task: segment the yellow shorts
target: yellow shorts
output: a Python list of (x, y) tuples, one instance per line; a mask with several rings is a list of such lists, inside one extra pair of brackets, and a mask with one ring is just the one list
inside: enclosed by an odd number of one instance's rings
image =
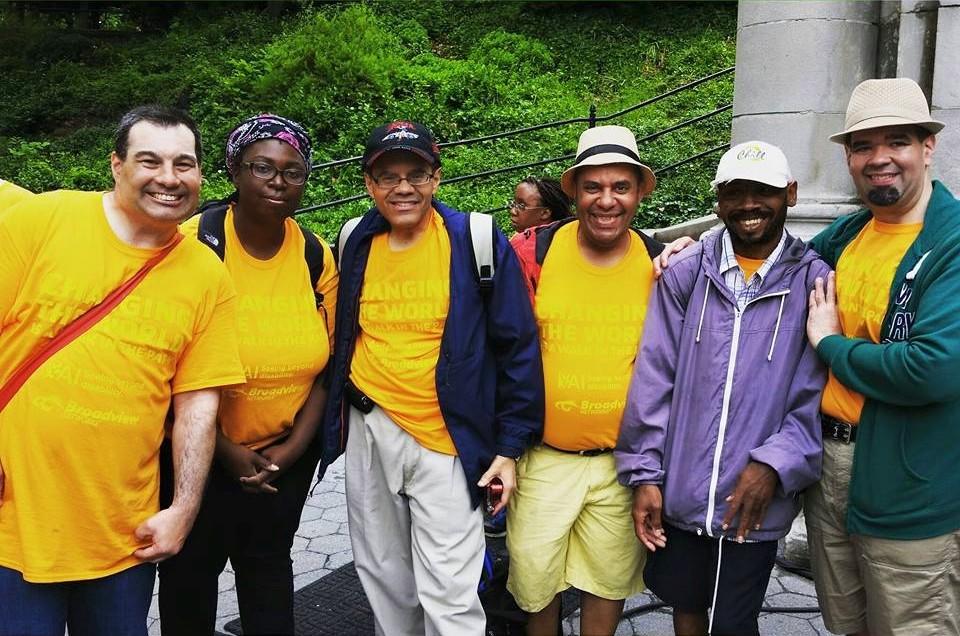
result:
[(558, 592), (573, 587), (605, 599), (621, 600), (644, 590), (642, 575), (646, 552), (635, 535), (631, 513), (632, 490), (622, 486), (616, 481), (616, 470), (612, 453), (589, 457), (570, 454), (539, 446), (528, 451), (518, 462), (517, 471), (518, 484), (509, 505), (507, 516), (507, 546), (511, 558), (507, 587), (521, 608), (528, 612), (537, 612), (547, 606)]

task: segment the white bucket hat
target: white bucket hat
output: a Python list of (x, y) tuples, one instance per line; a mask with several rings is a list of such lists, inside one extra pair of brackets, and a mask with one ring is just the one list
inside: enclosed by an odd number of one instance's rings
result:
[(844, 130), (829, 137), (830, 141), (841, 144), (846, 144), (848, 134), (857, 131), (888, 126), (903, 125), (918, 125), (935, 134), (944, 128), (945, 124), (931, 118), (926, 98), (922, 90), (914, 80), (907, 78), (890, 78), (888, 79), (874, 79), (863, 81), (853, 90), (847, 107)]
[(780, 147), (761, 141), (749, 141), (734, 146), (724, 153), (719, 162), (714, 180), (710, 182), (715, 191), (718, 186), (735, 180), (747, 180), (766, 184), (776, 188), (784, 188), (793, 180), (787, 159)]
[(640, 188), (642, 197), (646, 197), (655, 188), (656, 178), (649, 167), (640, 162), (635, 137), (632, 131), (626, 127), (609, 125), (590, 128), (582, 133), (579, 140), (574, 164), (563, 173), (561, 179), (561, 187), (566, 194), (572, 197), (576, 196), (574, 180), (576, 170), (581, 167), (624, 163), (638, 166), (644, 176)]

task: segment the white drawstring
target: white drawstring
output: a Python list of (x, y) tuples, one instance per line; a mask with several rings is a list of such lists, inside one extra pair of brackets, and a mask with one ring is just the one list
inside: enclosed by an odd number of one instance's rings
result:
[(772, 360), (772, 356), (777, 338), (780, 324), (781, 324), (782, 313), (784, 306), (786, 295), (782, 295), (780, 299), (780, 304), (775, 329), (768, 354), (767, 359), (768, 362)]
[(722, 547), (724, 542), (723, 537), (720, 537), (718, 547), (718, 557), (714, 587), (711, 605), (710, 608), (710, 615), (707, 634), (710, 635), (712, 632), (714, 618), (716, 610), (716, 605), (718, 592), (722, 552)]
[(701, 338), (701, 332), (704, 320), (710, 286), (709, 280), (705, 280), (705, 291), (704, 295), (703, 304), (700, 314), (697, 332), (696, 334), (695, 343), (699, 343)]

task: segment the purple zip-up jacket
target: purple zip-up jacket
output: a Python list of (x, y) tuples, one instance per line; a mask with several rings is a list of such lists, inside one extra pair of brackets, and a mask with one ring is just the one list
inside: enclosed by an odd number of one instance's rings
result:
[[(711, 536), (722, 536), (721, 524), (728, 507), (724, 499), (732, 493), (741, 472), (751, 460), (771, 465), (780, 481), (759, 530), (750, 530), (750, 540), (775, 540), (785, 535), (799, 509), (798, 493), (820, 478), (822, 446), (819, 407), (827, 372), (806, 339), (807, 298), (817, 276), (825, 278), (830, 269), (804, 242), (789, 236), (780, 258), (768, 273), (757, 296), (741, 312), (718, 270), (721, 232), (715, 232), (676, 256), (658, 282), (647, 310), (644, 332), (632, 378), (615, 453), (619, 481), (624, 485), (658, 484), (663, 490), (663, 519), (681, 529)], [(736, 518), (727, 533), (735, 532), (740, 520)]]

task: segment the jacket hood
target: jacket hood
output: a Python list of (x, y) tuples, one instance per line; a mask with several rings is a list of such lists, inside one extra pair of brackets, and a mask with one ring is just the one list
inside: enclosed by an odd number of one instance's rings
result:
[[(780, 288), (788, 287), (791, 274), (798, 268), (803, 267), (820, 257), (808, 244), (784, 230), (786, 241), (784, 248), (779, 260), (770, 271), (765, 279), (761, 293), (771, 291), (774, 285)], [(707, 272), (719, 278), (719, 258), (722, 247), (721, 241), (725, 228), (710, 232), (701, 239), (704, 251), (703, 258), (704, 266)]]

